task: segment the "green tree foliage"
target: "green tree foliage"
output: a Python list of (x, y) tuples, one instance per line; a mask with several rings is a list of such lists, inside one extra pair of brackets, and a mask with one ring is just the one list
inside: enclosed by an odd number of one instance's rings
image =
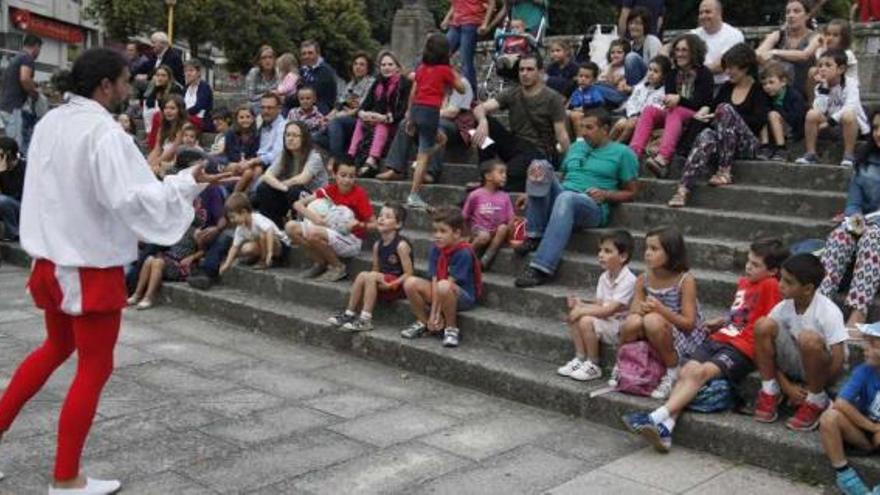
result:
[[(376, 51), (379, 44), (370, 37), (370, 24), (365, 15), (364, 0), (178, 0), (175, 10), (175, 38), (185, 39), (196, 52), (201, 44), (212, 43), (224, 50), (232, 70), (245, 70), (252, 65), (252, 58), (261, 44), (270, 44), (279, 53), (295, 51), (300, 41), (309, 38), (318, 40), (328, 61), (335, 66), (343, 68), (354, 52), (359, 50)], [(157, 29), (165, 29), (167, 25), (167, 12), (163, 2), (156, 0), (93, 0), (87, 9), (88, 15), (103, 22), (111, 38), (121, 40)]]

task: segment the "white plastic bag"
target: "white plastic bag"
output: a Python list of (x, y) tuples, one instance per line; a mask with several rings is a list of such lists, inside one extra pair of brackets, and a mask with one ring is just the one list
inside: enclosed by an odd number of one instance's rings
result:
[(618, 33), (617, 26), (613, 26), (609, 33), (603, 32), (602, 25), (597, 24), (592, 27), (592, 39), (589, 45), (590, 59), (599, 66), (600, 70), (604, 70), (607, 65), (607, 54), (611, 44), (615, 40), (619, 38)]

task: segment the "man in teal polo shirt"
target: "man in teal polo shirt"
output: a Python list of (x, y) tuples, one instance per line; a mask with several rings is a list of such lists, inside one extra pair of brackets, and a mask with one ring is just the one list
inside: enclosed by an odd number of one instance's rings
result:
[(579, 132), (584, 139), (576, 141), (568, 151), (561, 168), (563, 179), (561, 183), (557, 180), (550, 165), (544, 162), (536, 162), (530, 167), (526, 189), (528, 200), (526, 229), (528, 238), (518, 250), (519, 255), (537, 249), (531, 263), (515, 281), (516, 287), (530, 287), (543, 284), (555, 273), (562, 254), (575, 227), (587, 228), (604, 226), (608, 222), (611, 204), (632, 201), (637, 191), (638, 159), (628, 147), (608, 138), (612, 119), (606, 110), (596, 109), (588, 112), (582, 120)]

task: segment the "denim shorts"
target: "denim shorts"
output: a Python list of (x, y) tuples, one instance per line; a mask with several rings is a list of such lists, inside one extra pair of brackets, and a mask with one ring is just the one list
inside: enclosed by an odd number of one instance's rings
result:
[(410, 119), (416, 129), (418, 138), (418, 151), (422, 153), (430, 151), (435, 146), (436, 140), (436, 136), (439, 125), (440, 113), (438, 108), (417, 104), (413, 104), (410, 111)]

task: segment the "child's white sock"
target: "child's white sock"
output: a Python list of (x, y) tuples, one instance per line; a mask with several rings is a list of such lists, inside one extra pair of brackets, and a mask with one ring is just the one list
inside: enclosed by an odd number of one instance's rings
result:
[(765, 393), (771, 395), (778, 395), (781, 391), (778, 383), (774, 378), (769, 380), (762, 380), (761, 390)]
[(651, 420), (654, 424), (660, 424), (670, 418), (670, 414), (668, 410), (665, 406), (661, 406), (663, 407), (658, 408), (652, 412), (649, 416)]
[(679, 368), (676, 366), (674, 367), (667, 368), (666, 372), (669, 377), (674, 381), (677, 380)]
[(589, 361), (589, 357), (588, 359), (585, 355), (576, 355), (576, 359), (581, 362), (583, 363)]
[(366, 311), (362, 311), (360, 315), (360, 318), (364, 320), (371, 320), (372, 316), (372, 314), (371, 313)]
[(348, 316), (354, 316), (356, 315), (355, 311), (347, 309), (346, 308), (345, 315)]
[(668, 418), (662, 422), (663, 426), (665, 426), (669, 432), (672, 432), (675, 426), (676, 422), (675, 418), (670, 417)]
[(815, 405), (824, 407), (828, 403), (829, 399), (826, 392), (824, 391), (815, 394), (810, 392), (807, 393), (806, 401), (811, 403)]

